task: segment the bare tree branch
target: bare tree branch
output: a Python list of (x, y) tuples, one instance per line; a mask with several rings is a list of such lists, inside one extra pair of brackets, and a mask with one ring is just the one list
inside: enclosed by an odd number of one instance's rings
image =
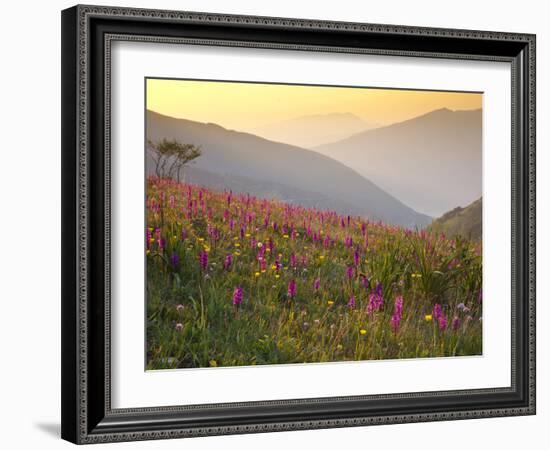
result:
[(155, 174), (160, 178), (176, 178), (179, 183), (180, 179), (180, 173), (183, 168), (197, 158), (202, 154), (200, 147), (192, 144), (183, 144), (175, 140), (162, 139), (161, 141), (155, 142), (148, 140), (147, 147), (150, 152), (153, 161), (155, 165)]

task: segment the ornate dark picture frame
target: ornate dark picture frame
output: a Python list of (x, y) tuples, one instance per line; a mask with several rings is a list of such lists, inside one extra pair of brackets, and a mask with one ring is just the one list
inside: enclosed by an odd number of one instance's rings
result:
[[(79, 444), (90, 443), (322, 428), (535, 414), (535, 35), (522, 34), (242, 16), (90, 6), (76, 6), (62, 12), (62, 438)], [(506, 388), (427, 392), (411, 394), (356, 396), (224, 404), (124, 409), (112, 409), (110, 397), (110, 115), (110, 45), (117, 40), (284, 49), (495, 61), (510, 62), (512, 69), (512, 193), (512, 262), (512, 385)]]

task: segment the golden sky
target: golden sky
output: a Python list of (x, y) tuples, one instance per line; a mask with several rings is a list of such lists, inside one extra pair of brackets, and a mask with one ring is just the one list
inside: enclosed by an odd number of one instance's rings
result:
[(245, 130), (306, 115), (338, 113), (351, 113), (371, 123), (385, 125), (406, 120), (443, 107), (455, 110), (482, 108), (482, 93), (465, 93), (387, 89), (293, 85), (229, 82), (147, 79), (146, 85), (147, 109), (169, 116), (203, 122), (211, 122), (230, 129)]

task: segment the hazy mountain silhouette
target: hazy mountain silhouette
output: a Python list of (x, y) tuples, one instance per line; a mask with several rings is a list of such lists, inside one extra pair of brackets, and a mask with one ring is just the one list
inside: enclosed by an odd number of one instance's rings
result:
[(454, 111), (447, 109), (440, 109), (406, 121), (360, 133), (340, 141), (314, 148), (314, 149), (347, 165), (414, 209), (434, 216), (438, 216), (458, 205), (465, 206), (481, 196), (482, 186), (482, 110)]
[[(426, 226), (432, 219), (411, 209), (350, 168), (330, 158), (313, 151), (270, 141), (250, 134), (228, 130), (217, 125), (172, 118), (148, 110), (147, 115), (147, 138), (156, 141), (164, 138), (201, 146), (202, 154), (187, 171), (191, 174), (198, 168), (216, 178), (205, 179), (205, 185), (220, 188), (220, 176), (226, 181), (222, 184), (228, 188), (227, 180), (234, 178), (240, 185), (238, 191), (257, 195), (261, 192), (270, 192), (273, 196), (285, 201), (298, 203), (317, 208), (332, 209), (344, 214), (359, 215), (386, 222), (411, 227)], [(147, 169), (149, 174), (153, 174), (153, 164), (148, 157)]]
[(333, 114), (311, 115), (303, 116), (247, 130), (256, 135), (273, 141), (280, 142), (305, 148), (310, 148), (343, 139), (359, 132), (375, 128), (377, 125), (373, 123), (369, 123), (350, 113), (331, 113)]
[(464, 208), (458, 207), (446, 213), (442, 216), (434, 221), (430, 226), (431, 230), (444, 233), (449, 237), (453, 237), (459, 235), (473, 239), (481, 239), (482, 235), (482, 197), (471, 204)]

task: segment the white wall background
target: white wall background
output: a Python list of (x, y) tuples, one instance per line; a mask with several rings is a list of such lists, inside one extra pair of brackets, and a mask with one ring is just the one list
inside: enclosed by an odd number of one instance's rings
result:
[[(3, 448), (67, 448), (71, 445), (59, 439), (60, 368), (60, 10), (73, 5), (71, 1), (53, 0), (48, 2), (12, 2), (3, 5), (1, 33), (2, 67), (0, 74), (1, 155), (0, 198), (0, 443)], [(429, 449), (500, 448), (543, 448), (544, 425), (550, 423), (550, 391), (547, 384), (548, 374), (550, 327), (543, 326), (550, 312), (546, 299), (550, 293), (545, 277), (550, 271), (547, 253), (550, 249), (548, 234), (543, 231), (550, 227), (549, 202), (544, 200), (550, 186), (550, 177), (543, 177), (550, 165), (547, 149), (550, 143), (546, 125), (550, 119), (550, 92), (544, 80), (550, 78), (548, 12), (543, 1), (525, 0), (521, 2), (464, 0), (458, 2), (391, 0), (380, 2), (289, 0), (262, 2), (250, 0), (128, 0), (124, 1), (110, 0), (104, 4), (114, 5), (337, 20), (537, 33), (538, 43), (538, 210), (538, 385), (538, 415), (534, 417), (505, 418), (391, 426), (217, 437), (185, 440), (117, 444), (117, 448), (156, 449), (184, 447), (191, 449), (219, 448), (262, 449), (314, 447), (318, 449), (345, 447)]]

